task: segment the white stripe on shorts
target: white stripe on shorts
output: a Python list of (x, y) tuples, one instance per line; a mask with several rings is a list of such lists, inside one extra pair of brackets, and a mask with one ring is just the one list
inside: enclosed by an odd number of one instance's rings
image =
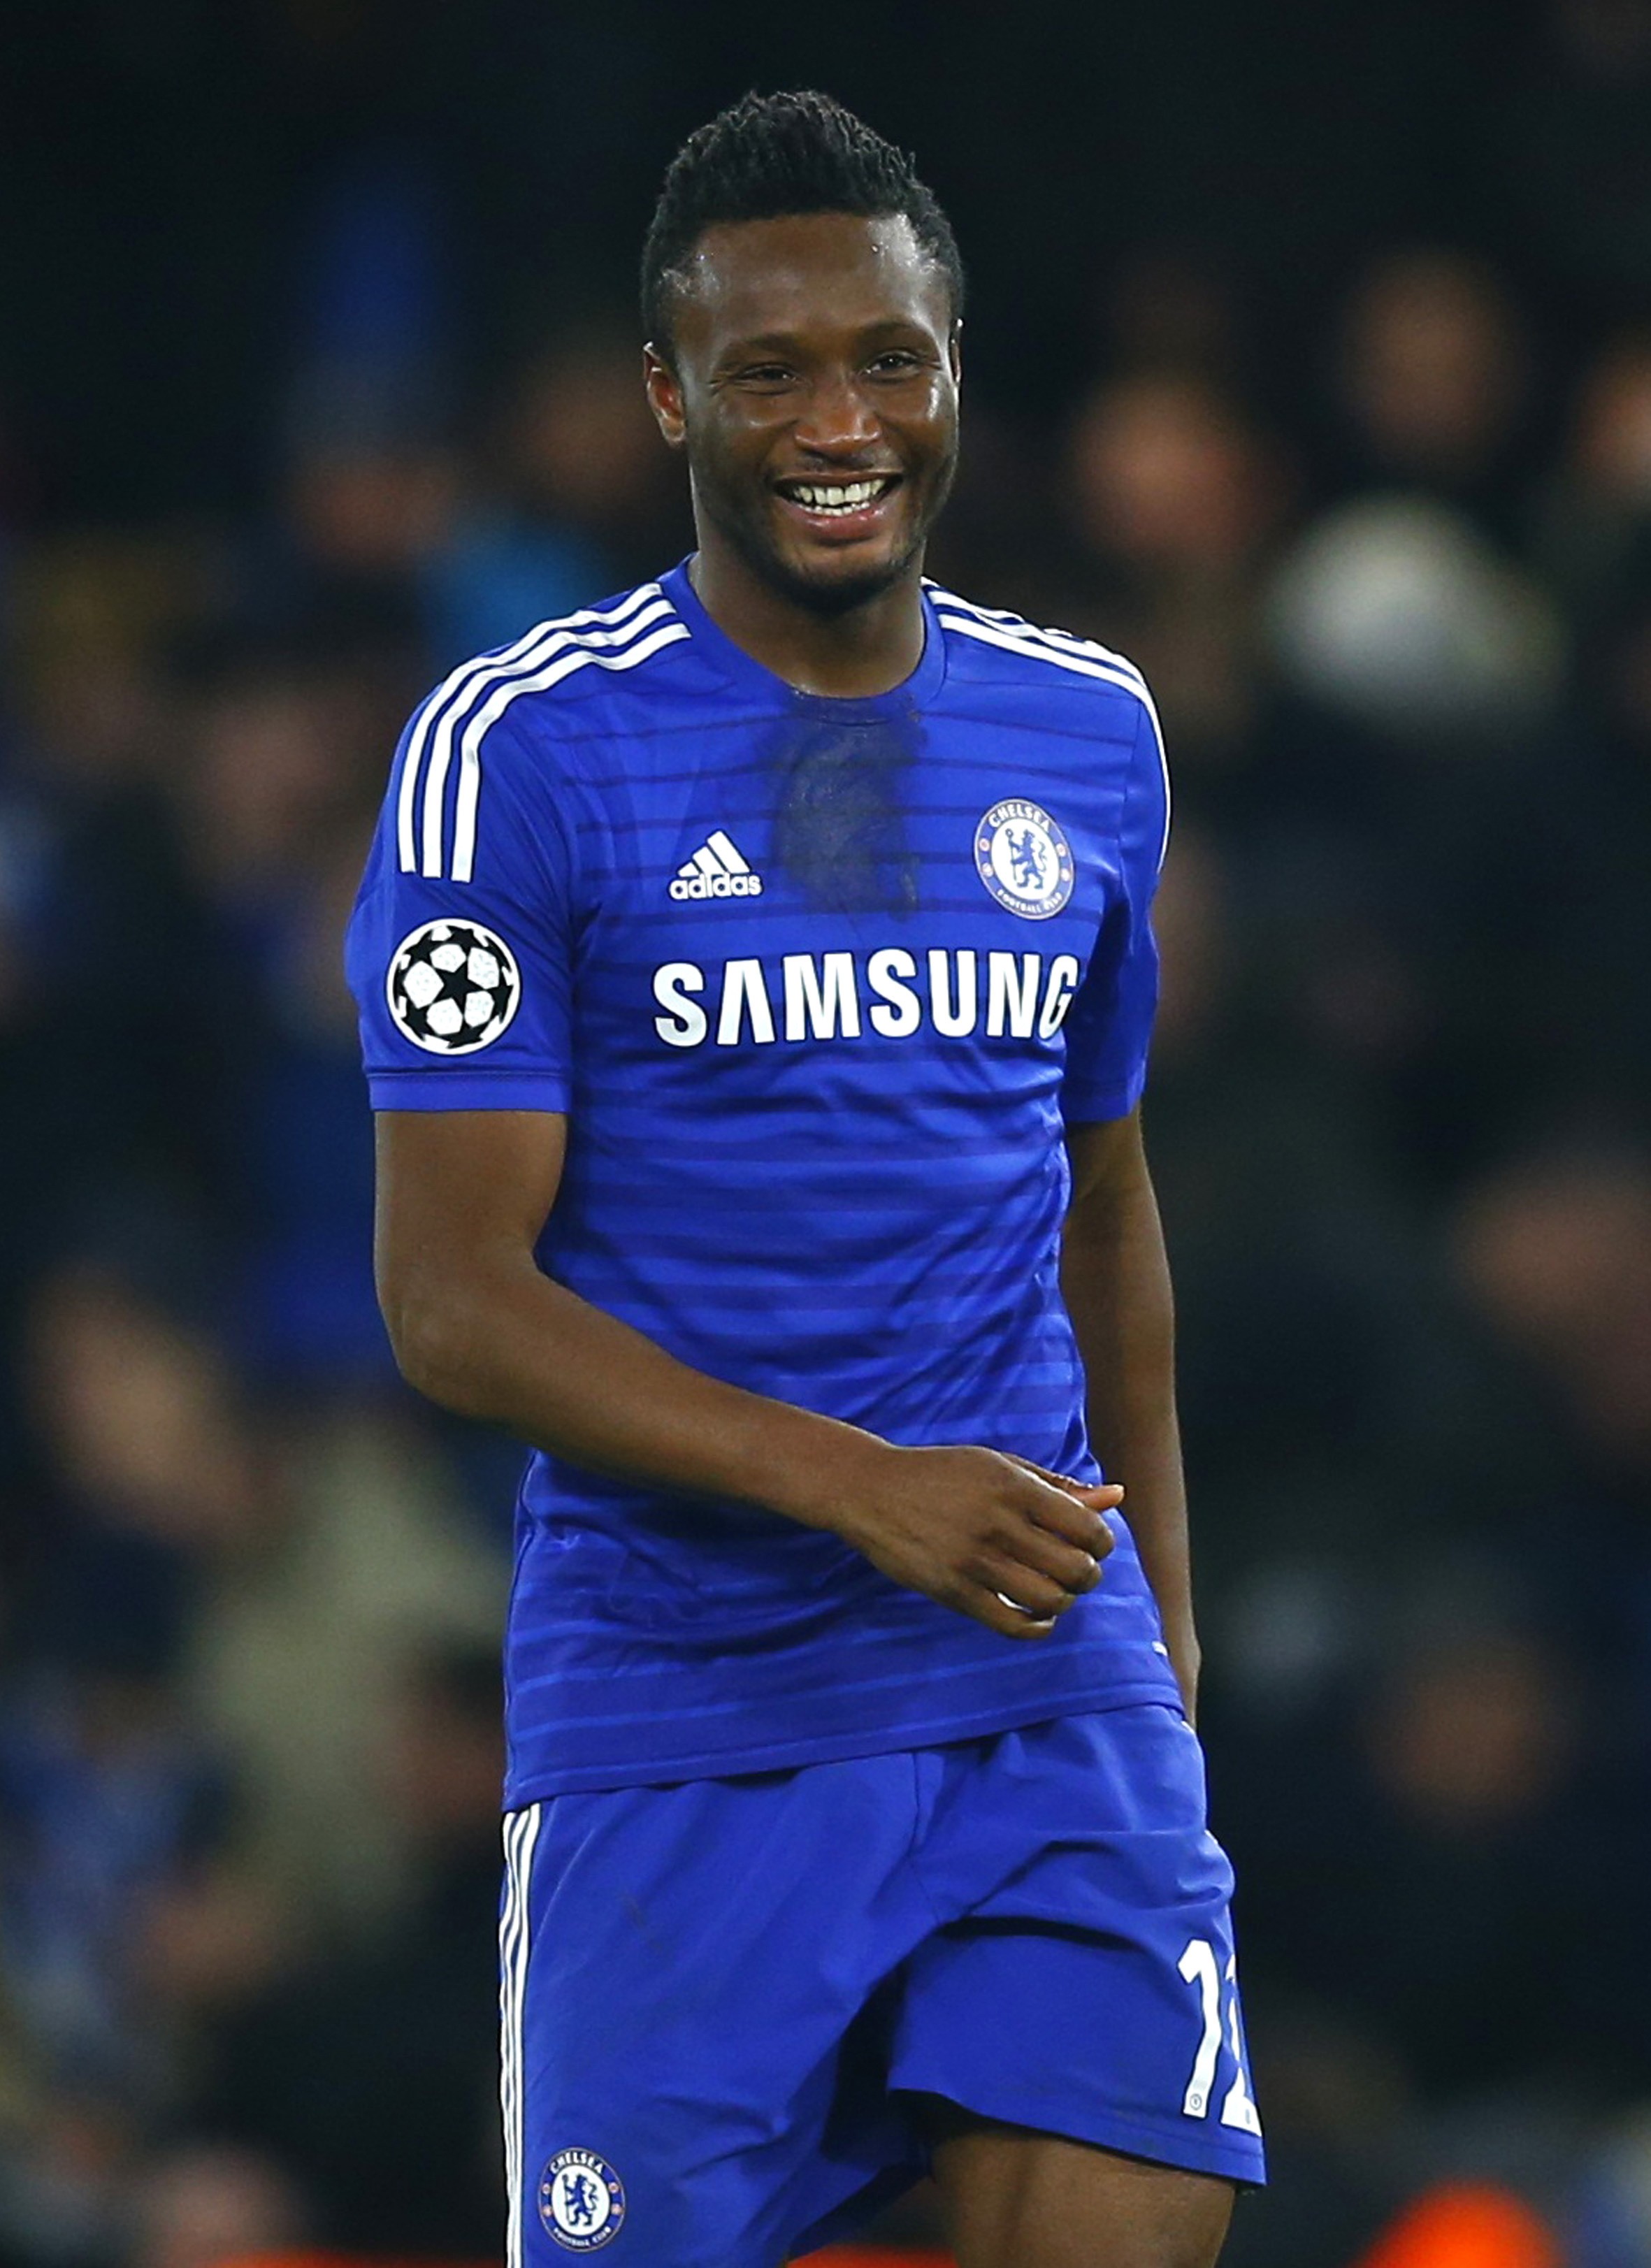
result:
[(541, 1806), (534, 1804), (507, 1816), (504, 1825), (505, 1878), (500, 1926), (501, 2105), (507, 2201), (506, 2268), (522, 2268), (524, 2248), (523, 2121), (524, 2117), (523, 2013), (530, 1940), (530, 1898), (533, 1855), (541, 1822)]

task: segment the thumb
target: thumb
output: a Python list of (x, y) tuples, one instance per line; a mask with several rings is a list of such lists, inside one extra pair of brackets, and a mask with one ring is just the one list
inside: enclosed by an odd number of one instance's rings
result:
[(1121, 1484), (1105, 1482), (1092, 1484), (1081, 1482), (1072, 1476), (1058, 1474), (1014, 1453), (1008, 1453), (1013, 1462), (1035, 1476), (1094, 1509), (1103, 1511), (1116, 1508), (1123, 1502), (1125, 1491)]

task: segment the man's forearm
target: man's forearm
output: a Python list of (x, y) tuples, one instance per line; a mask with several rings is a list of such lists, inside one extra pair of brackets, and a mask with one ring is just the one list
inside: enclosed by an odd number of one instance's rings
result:
[(846, 1476), (859, 1454), (883, 1446), (860, 1429), (720, 1381), (679, 1361), (650, 1338), (549, 1279), (531, 1264), (516, 1261), (456, 1284), (450, 1271), (421, 1299), (416, 1285), (385, 1305), (399, 1361), (410, 1383), (446, 1408), (498, 1425), (533, 1445), (584, 1468), (657, 1486), (760, 1504), (812, 1525), (832, 1525), (835, 1472)]
[(447, 1407), (498, 1423), (573, 1464), (672, 1490), (743, 1499), (839, 1535), (891, 1578), (1018, 1643), (1043, 1636), (1095, 1581), (1111, 1540), (1103, 1518), (1115, 1492), (1066, 1484), (982, 1447), (898, 1447), (858, 1427), (724, 1383), (681, 1363), (649, 1338), (542, 1276), (526, 1254), (518, 1263), (481, 1267), (424, 1302), (402, 1272), (383, 1301), (399, 1359), (409, 1381)]
[(1020, 1643), (1042, 1637), (1095, 1581), (1112, 1540), (1104, 1518), (1117, 1498), (1110, 1488), (1086, 1489), (979, 1445), (900, 1447), (850, 1424), (727, 1383), (681, 1361), (653, 1340), (548, 1278), (536, 1264), (537, 1241), (557, 1198), (566, 1139), (566, 1119), (549, 1112), (380, 1112), (376, 1271), (382, 1309), (403, 1375), (434, 1401), (461, 1414), (498, 1424), (568, 1463), (661, 1490), (748, 1502), (837, 1535), (890, 1579)]
[(1191, 1602), (1185, 1491), (1175, 1400), (1173, 1297), (1158, 1208), (1137, 1140), (1122, 1147), (1119, 1167), (1076, 1197), (1066, 1224), (1062, 1265), (1063, 1288), (1087, 1375), (1090, 1437), (1109, 1476), (1125, 1489), (1124, 1511), (1161, 1612), (1171, 1660), (1190, 1716), (1196, 1701), (1199, 1659)]

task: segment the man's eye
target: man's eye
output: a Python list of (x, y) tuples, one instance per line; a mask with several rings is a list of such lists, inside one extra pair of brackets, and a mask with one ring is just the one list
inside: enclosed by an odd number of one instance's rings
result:
[(904, 378), (921, 367), (918, 357), (913, 353), (904, 350), (893, 350), (876, 358), (870, 367), (874, 374)]
[(746, 368), (738, 373), (740, 382), (755, 386), (770, 387), (785, 385), (792, 379), (792, 372), (785, 365), (755, 365)]

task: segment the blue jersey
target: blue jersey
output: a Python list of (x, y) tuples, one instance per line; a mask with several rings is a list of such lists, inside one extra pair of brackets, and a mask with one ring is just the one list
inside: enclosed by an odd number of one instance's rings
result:
[[(910, 1444), (982, 1443), (1092, 1481), (1081, 1366), (1057, 1279), (1069, 1184), (1062, 1125), (1125, 1116), (1140, 1095), (1157, 976), (1148, 913), (1165, 842), (1168, 793), (1155, 716), (1139, 674), (1106, 650), (926, 588), (925, 649), (916, 674), (888, 696), (852, 701), (800, 695), (743, 652), (709, 619), (682, 567), (616, 600), (548, 625), (450, 675), (407, 727), (350, 932), (349, 959), (375, 1108), (567, 1112), (564, 1181), (536, 1256), (546, 1274), (709, 1374)], [(967, 1737), (1127, 1702), (1176, 1699), (1153, 1604), (1124, 1521), (1101, 1583), (1037, 1643), (1013, 1642), (888, 1580), (837, 1538), (756, 1508), (604, 1477), (537, 1452), (523, 1478), (506, 1651), (511, 1807), (571, 1791), (786, 1768)]]

